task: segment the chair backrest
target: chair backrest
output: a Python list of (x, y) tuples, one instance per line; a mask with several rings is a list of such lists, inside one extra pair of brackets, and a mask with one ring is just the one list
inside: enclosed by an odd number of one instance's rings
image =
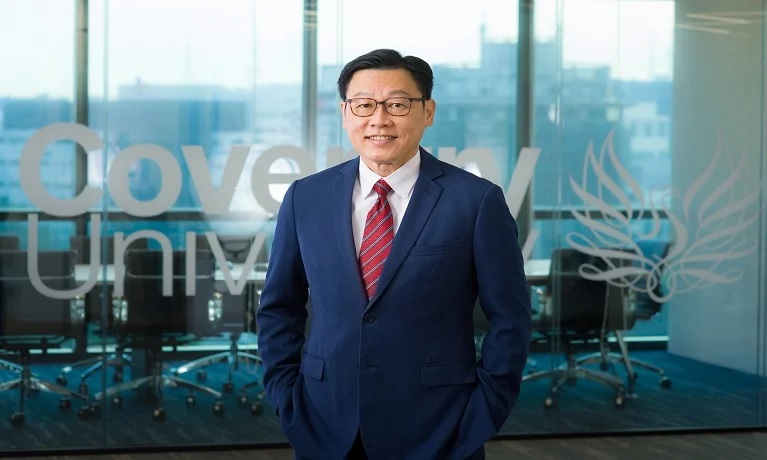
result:
[[(655, 300), (647, 293), (648, 277), (642, 277), (636, 284), (634, 304), (634, 314), (637, 319), (648, 319), (656, 315), (661, 311), (663, 304)], [(636, 242), (644, 257), (650, 260), (654, 263), (667, 257), (671, 245), (668, 241), (652, 240), (640, 240)], [(662, 284), (657, 278), (661, 277), (663, 273), (655, 273), (657, 283), (652, 290), (656, 298), (663, 297), (664, 293)]]
[[(73, 235), (69, 240), (71, 249), (77, 253), (77, 264), (89, 264), (91, 261), (91, 240), (92, 236), (86, 235)], [(112, 264), (115, 262), (115, 241), (113, 236), (101, 236), (101, 248), (100, 259), (103, 260), (106, 255), (105, 263)], [(146, 239), (138, 239), (130, 244), (130, 249), (147, 249), (148, 243)]]
[(172, 256), (172, 292), (170, 296), (163, 295), (163, 254), (161, 250), (126, 250), (125, 297), (128, 307), (128, 314), (123, 333), (135, 335), (193, 334), (202, 335), (216, 332), (208, 319), (208, 302), (213, 298), (215, 291), (215, 265), (212, 252), (208, 250), (196, 250), (194, 255), (195, 273), (189, 275), (195, 278), (195, 295), (188, 295), (186, 291), (186, 251), (173, 251)]
[[(81, 333), (79, 325), (73, 324), (71, 307), (72, 299), (57, 299), (48, 297), (39, 292), (32, 284), (29, 274), (26, 251), (0, 251), (0, 336), (6, 337), (19, 336), (52, 336), (79, 337)], [(74, 289), (76, 285), (74, 271), (76, 254), (72, 251), (40, 251), (37, 257), (39, 278), (49, 288), (61, 291)]]
[[(251, 247), (256, 239), (254, 235), (217, 235), (218, 242), (227, 260), (233, 263), (244, 263), (246, 259)], [(268, 263), (269, 255), (268, 245), (264, 244), (259, 250), (256, 259), (257, 266), (264, 266)], [(203, 233), (196, 236), (196, 249), (210, 249), (209, 241)]]
[[(222, 293), (224, 306), (223, 319), (220, 328), (222, 332), (231, 332), (236, 333), (256, 331), (255, 315), (258, 305), (257, 287), (250, 285), (239, 295), (232, 295), (226, 290)], [(217, 235), (217, 239), (227, 261), (233, 263), (244, 263), (255, 240), (254, 235)], [(264, 244), (257, 255), (256, 262), (256, 270), (260, 266), (265, 266), (268, 259), (268, 253)], [(196, 249), (210, 249), (209, 241), (204, 234), (198, 234), (196, 238)]]
[(16, 251), (20, 250), (20, 240), (18, 236), (12, 235), (0, 235), (0, 250), (9, 251)]
[(551, 274), (548, 287), (550, 305), (540, 316), (538, 328), (563, 330), (586, 334), (599, 332), (604, 328), (613, 330), (630, 328), (626, 295), (625, 290), (603, 281), (588, 280), (579, 273), (580, 267), (586, 264), (592, 265), (599, 269), (605, 269), (607, 265), (601, 258), (588, 255), (573, 249), (567, 249), (555, 249), (552, 254)]
[[(69, 238), (70, 248), (76, 253), (76, 264), (89, 264), (92, 262), (97, 264), (103, 261), (107, 264), (114, 264), (115, 260), (115, 240), (113, 236), (101, 236), (100, 249), (98, 260), (91, 261), (91, 236), (87, 235), (74, 235)], [(98, 321), (102, 316), (102, 308), (106, 308), (108, 312), (111, 312), (112, 305), (111, 292), (111, 286), (104, 291), (101, 285), (97, 285), (84, 296), (86, 312), (86, 321)], [(130, 248), (135, 249), (146, 249), (148, 244), (146, 239), (140, 239), (131, 243)]]

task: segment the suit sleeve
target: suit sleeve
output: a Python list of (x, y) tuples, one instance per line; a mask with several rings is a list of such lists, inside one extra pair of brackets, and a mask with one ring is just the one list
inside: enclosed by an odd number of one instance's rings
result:
[(507, 418), (520, 392), (521, 381), (528, 354), (531, 335), (531, 306), (529, 290), (524, 270), (524, 263), (518, 239), (518, 227), (505, 201), (503, 193), (497, 185), (492, 185), (485, 194), (481, 204), (475, 226), (474, 242), (475, 266), (478, 282), (480, 306), (489, 320), (489, 330), (482, 342), (482, 357), (477, 366), (477, 374), (480, 382), (479, 389), (483, 392), (496, 429), (500, 428)]
[(279, 210), (268, 268), (257, 314), (259, 353), (263, 361), (264, 369), (263, 380), (267, 397), (278, 413), (283, 409), (280, 405), (284, 395), (291, 395), (293, 384), (298, 376), (302, 349), (304, 345), (307, 314), (308, 286), (297, 235), (294, 208), (294, 199), (297, 181), (289, 187)]

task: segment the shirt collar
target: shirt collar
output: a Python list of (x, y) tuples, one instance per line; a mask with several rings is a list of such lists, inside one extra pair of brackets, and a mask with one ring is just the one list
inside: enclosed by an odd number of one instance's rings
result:
[[(420, 150), (414, 156), (398, 169), (384, 179), (396, 194), (403, 198), (409, 198), (419, 173), (421, 159)], [(372, 189), (375, 183), (383, 177), (372, 171), (360, 159), (358, 178), (360, 185), (362, 196), (366, 197), (373, 193)]]

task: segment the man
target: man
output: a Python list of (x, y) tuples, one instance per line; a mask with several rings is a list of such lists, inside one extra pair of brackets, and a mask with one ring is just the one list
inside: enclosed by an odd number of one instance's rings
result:
[[(298, 459), (451, 459), (484, 458), (483, 444), (500, 429), (518, 395), (530, 337), (530, 302), (516, 227), (499, 186), (440, 161), (418, 146), (427, 127), (433, 124), (436, 106), (431, 97), (433, 77), (429, 64), (414, 56), (403, 57), (394, 50), (376, 50), (348, 62), (338, 78), (343, 124), (359, 157), (292, 183), (279, 210), (269, 266), (257, 317), (266, 391)], [(478, 298), (491, 326), (482, 346), (482, 358), (477, 364), (473, 336), (472, 312)]]

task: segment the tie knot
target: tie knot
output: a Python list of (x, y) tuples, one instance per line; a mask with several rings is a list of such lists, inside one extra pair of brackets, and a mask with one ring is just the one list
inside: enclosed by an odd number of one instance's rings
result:
[(374, 191), (378, 194), (379, 198), (386, 199), (388, 195), (392, 190), (388, 183), (383, 179), (379, 179), (373, 186)]

